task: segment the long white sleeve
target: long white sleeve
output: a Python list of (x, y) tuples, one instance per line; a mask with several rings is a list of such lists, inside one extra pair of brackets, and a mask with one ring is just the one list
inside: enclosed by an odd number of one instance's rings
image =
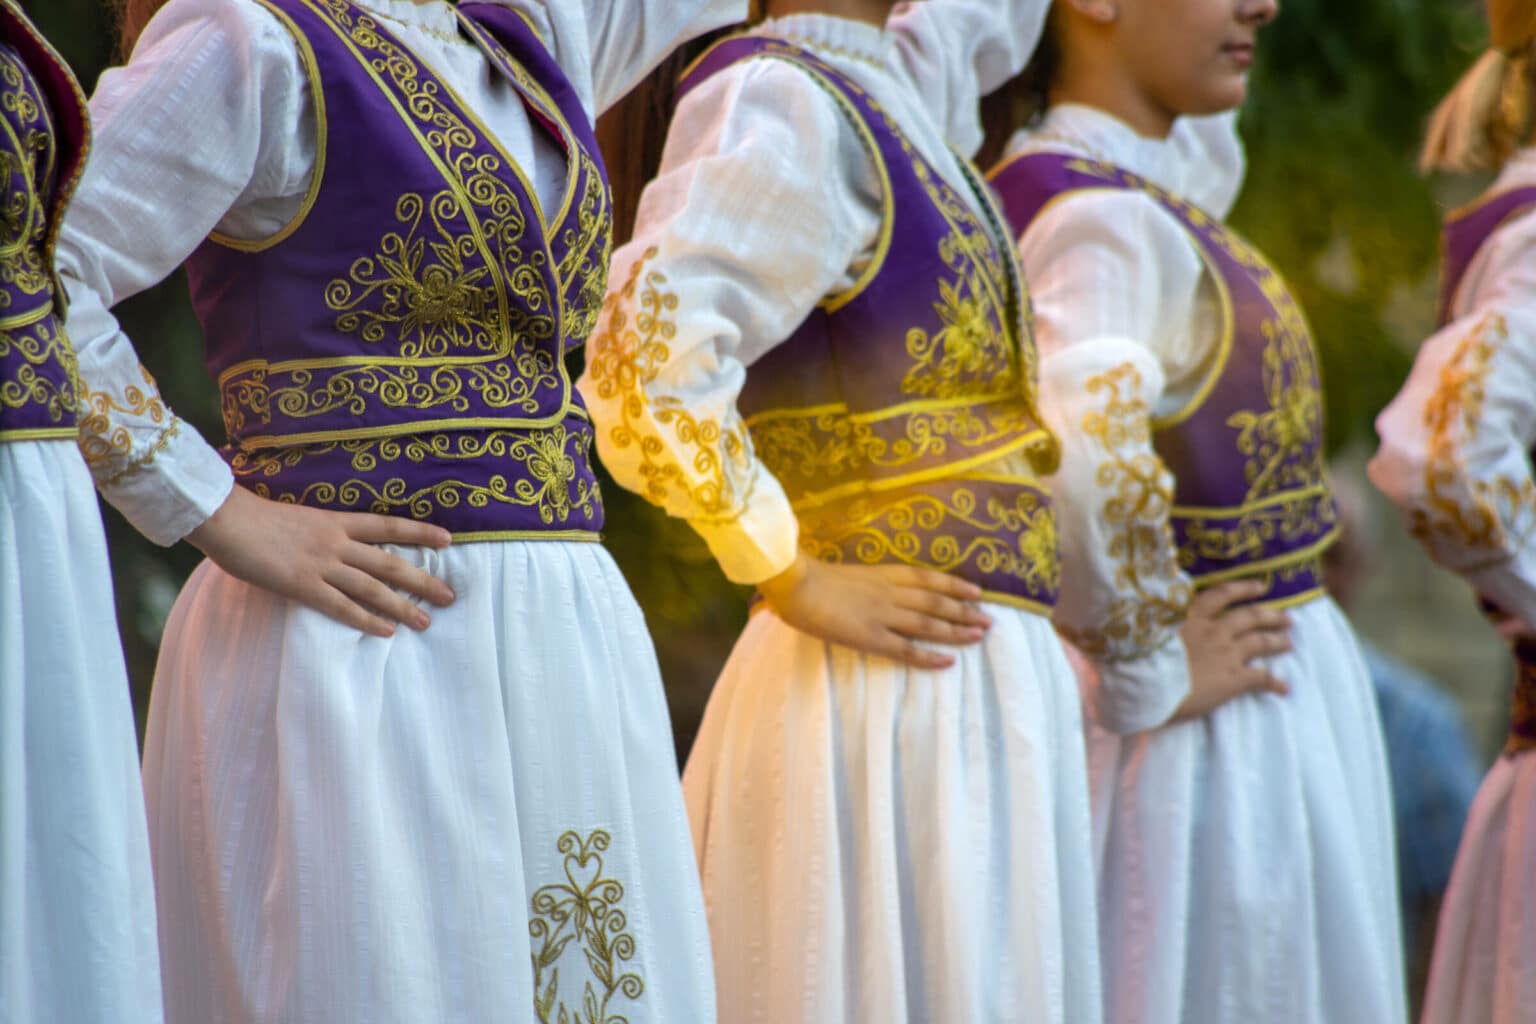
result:
[(744, 20), (750, 11), (747, 0), (531, 0), (491, 0), (526, 14), (570, 77), (593, 118), (619, 101), (675, 48), (700, 34)]
[(1459, 317), (1423, 343), (1405, 387), (1376, 421), (1381, 445), (1369, 468), (1371, 480), (1407, 514), (1411, 528), (1437, 562), (1463, 575), (1478, 592), (1530, 626), (1536, 626), (1536, 489), (1529, 452), (1536, 441), (1536, 215), (1528, 214), (1502, 228), (1491, 238), (1479, 263), (1475, 284), (1459, 304)]
[(1174, 481), (1152, 446), (1152, 422), (1167, 399), (1167, 372), (1161, 354), (1186, 350), (1203, 268), (1181, 228), (1147, 196), (1130, 192), (1100, 192), (1067, 198), (1029, 227), (1020, 242), (1021, 259), (1033, 293), (1042, 363), (1041, 410), (1063, 444), (1061, 468), (1053, 480), (1064, 572), (1056, 619), (1059, 629), (1097, 663), (1098, 677), (1090, 692), (1090, 710), (1101, 727), (1130, 733), (1161, 725), (1176, 710), (1189, 689), (1187, 657), (1178, 631), (1193, 595), (1192, 581), (1179, 569), (1170, 521)]
[(58, 249), (58, 271), (71, 300), (70, 334), (77, 354), (87, 410), (82, 429), (81, 446), (101, 492), (141, 531), (161, 545), (175, 542), (211, 515), (228, 495), (234, 480), (215, 450), (166, 406), (109, 308), (170, 275), (245, 195), (282, 196), (291, 186), (281, 147), (267, 149), (263, 140), (293, 131), (298, 123), (298, 60), (286, 32), (254, 6), (181, 0), (162, 11), (140, 43), (132, 64), (105, 73), (90, 105), (96, 132), (92, 157), (65, 222)]
[(736, 405), (749, 365), (787, 337), (841, 281), (879, 232), (879, 189), (872, 160), (836, 102), (806, 74), (779, 60), (738, 64), (710, 78), (685, 98), (671, 127), (660, 173), (641, 199), (634, 238), (615, 255), (603, 320), (588, 347), (588, 368), (580, 386), (594, 417), (603, 462), (621, 483), (694, 525), (732, 581), (755, 584), (789, 567), (796, 555), (799, 527), (779, 482), (758, 461)]
[(886, 24), (895, 39), (899, 63), (926, 104), (930, 119), (942, 128), (945, 138), (963, 155), (971, 158), (982, 145), (984, 134), (980, 121), (980, 99), (1020, 73), (1038, 44), (1049, 5), (1048, 0), (924, 0), (899, 4)]

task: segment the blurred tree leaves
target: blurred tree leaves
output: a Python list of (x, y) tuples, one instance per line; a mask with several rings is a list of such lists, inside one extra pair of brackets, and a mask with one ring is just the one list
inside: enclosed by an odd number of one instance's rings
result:
[(1371, 438), (1374, 416), (1396, 393), (1410, 366), (1412, 344), (1433, 326), (1433, 280), (1437, 269), (1440, 210), (1431, 183), (1416, 174), (1415, 154), (1428, 112), (1485, 44), (1479, 3), (1440, 0), (1283, 0), (1279, 19), (1262, 33), (1252, 96), (1242, 124), (1249, 157), (1249, 181), (1232, 219), (1289, 278), (1312, 322), (1323, 354), (1331, 446)]

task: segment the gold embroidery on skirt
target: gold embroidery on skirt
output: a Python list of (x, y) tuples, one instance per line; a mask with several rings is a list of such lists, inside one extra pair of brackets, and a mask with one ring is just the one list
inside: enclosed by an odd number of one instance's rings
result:
[[(536, 1016), (539, 1024), (627, 1024), (625, 1016), (610, 1013), (610, 1002), (616, 997), (633, 1002), (644, 993), (644, 983), (639, 974), (625, 969), (636, 953), (636, 939), (626, 930), (628, 918), (620, 906), (626, 892), (621, 882), (606, 876), (602, 854), (612, 842), (608, 832), (595, 829), (584, 838), (574, 830), (561, 835), (557, 846), (563, 857), (564, 880), (540, 888), (532, 896), (529, 929), (534, 945), (532, 956)], [(589, 975), (581, 991), (580, 1009), (573, 1010), (560, 998), (559, 963), (573, 942), (584, 955)]]

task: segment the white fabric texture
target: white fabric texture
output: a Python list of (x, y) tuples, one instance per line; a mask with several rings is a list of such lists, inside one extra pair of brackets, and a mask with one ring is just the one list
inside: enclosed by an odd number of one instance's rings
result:
[[(1150, 446), (1150, 418), (1182, 408), (1216, 344), (1219, 316), (1199, 255), (1182, 227), (1146, 194), (1103, 191), (1063, 198), (1023, 231), (1019, 249), (1035, 300), (1042, 361), (1042, 410), (1063, 441), (1063, 469), (1053, 480), (1064, 547), (1061, 625), (1096, 641), (1094, 658), (1080, 657), (1089, 726), (1088, 745), (1101, 919), (1105, 1019), (1112, 1024), (1401, 1022), (1406, 1016), (1389, 784), (1371, 683), (1350, 627), (1328, 597), (1292, 609), (1294, 651), (1267, 664), (1293, 690), (1288, 697), (1247, 695), (1196, 722), (1164, 725), (1188, 689), (1179, 588), (1189, 584), (1175, 563), (1165, 504), (1150, 506), (1141, 525), (1163, 537), (1161, 554), (1147, 560), (1134, 587), (1103, 539), (1127, 527), (1110, 509), (1118, 490), (1095, 470), (1109, 458), (1155, 467), (1169, 487), (1174, 483)], [(1145, 139), (1101, 111), (1061, 105), (1036, 132), (1015, 139), (1014, 151), (1048, 149), (1114, 162), (1224, 217), (1240, 183), (1242, 164), (1229, 118), (1179, 123), (1168, 140)], [(1103, 414), (1111, 393), (1093, 381), (1117, 367), (1128, 367), (1123, 410), (1130, 420), (1108, 445), (1086, 429), (1087, 417)], [(1114, 616), (1133, 625), (1123, 635), (1094, 637)]]
[(1000, 605), (985, 605), (995, 623), (981, 645), (953, 650), (957, 664), (943, 671), (919, 671), (810, 638), (765, 610), (754, 615), (715, 688), (684, 780), (714, 942), (721, 1021), (772, 1024), (887, 1024), (898, 1023), (1079, 1024), (1101, 1020), (1092, 866), (1080, 709), (1070, 667), (1046, 619)]
[[(799, 540), (796, 519), (779, 483), (757, 461), (735, 405), (750, 365), (788, 338), (823, 298), (852, 284), (872, 258), (881, 226), (882, 186), (876, 162), (836, 101), (809, 75), (783, 62), (758, 59), (721, 70), (684, 97), (669, 128), (661, 169), (641, 198), (633, 238), (615, 253), (609, 285), (618, 310), (594, 336), (581, 392), (599, 423), (620, 424), (631, 439), (620, 445), (612, 428), (598, 430), (599, 454), (618, 480), (692, 524), (732, 581), (756, 584), (792, 564)], [(899, 6), (885, 27), (823, 15), (799, 15), (768, 21), (754, 31), (800, 45), (862, 86), (890, 114), (918, 151), (962, 196), (969, 193), (954, 150), (967, 157), (980, 146), (979, 96), (1004, 82), (1032, 51), (1047, 5), (1037, 0), (986, 3), (969, 0), (929, 0)], [(650, 361), (638, 385), (646, 400), (627, 404), (627, 390), (596, 378), (591, 367), (631, 324), (644, 332), (645, 301), (663, 292), (675, 298), (677, 315), (663, 308), (665, 355)], [(678, 407), (711, 430), (702, 451), (692, 432), (678, 430), (669, 413)]]
[[(100, 490), (140, 531), (158, 543), (171, 545), (206, 520), (227, 498), (233, 478), (213, 448), (167, 407), (109, 309), (166, 278), (215, 230), (243, 239), (269, 238), (298, 213), (316, 162), (316, 125), (309, 87), (292, 37), (272, 14), (253, 0), (170, 0), (146, 29), (128, 66), (104, 72), (90, 101), (96, 136), (92, 156), (61, 236), (57, 256), (60, 276), (71, 299), (71, 334), (95, 415), (85, 422), (83, 446)], [(615, 102), (675, 46), (689, 37), (745, 17), (746, 0), (497, 0), (529, 15), (593, 117)], [(565, 168), (560, 150), (531, 125), (520, 96), (474, 44), (458, 35), (454, 9), (444, 1), (369, 0), (363, 4), (469, 103), (528, 174), (542, 203), (558, 205)]]
[[(155, 685), (144, 775), (161, 918), (167, 1018), (174, 1024), (304, 1024), (339, 1021), (426, 1024), (575, 1017), (593, 1005), (635, 1023), (714, 1020), (707, 933), (658, 670), (642, 619), (612, 563), (598, 546), (545, 542), (463, 544), (441, 553), (402, 551), (448, 581), (459, 597), (427, 630), (377, 642), (203, 565), (181, 595), (166, 633)], [(215, 226), (257, 237), (286, 220), (314, 167), (307, 92), (292, 43), (267, 11), (249, 0), (173, 0), (155, 19), (127, 68), (105, 74), (93, 104), (97, 144), (60, 247), (61, 270), (79, 316), (72, 324), (96, 423), (83, 442), (101, 491), (154, 539), (169, 544), (203, 521), (227, 496), (232, 480), (215, 452), (162, 405), (108, 308), (173, 271)], [(595, 113), (688, 37), (746, 15), (741, 0), (518, 0)], [(481, 51), (443, 38), (456, 17), (448, 4), (367, 0), (439, 75), (476, 106), (482, 122), (549, 187), (548, 156), (515, 93), (497, 81)]]
[[(995, 624), (983, 645), (957, 651), (957, 665), (939, 673), (918, 671), (807, 637), (765, 610), (753, 617), (715, 689), (684, 780), (713, 934), (722, 1021), (803, 1024), (1098, 1021), (1100, 1008), (1085, 775), (1077, 687), (1058, 641), (1044, 618), (993, 604)], [(584, 387), (606, 463), (619, 480), (696, 526), (730, 577), (752, 583), (778, 572), (794, 560), (798, 527), (781, 487), (753, 456), (734, 403), (753, 362), (787, 338), (824, 297), (854, 280), (873, 252), (883, 198), (877, 168), (845, 112), (811, 76), (781, 61), (753, 61), (718, 72), (685, 98), (672, 125), (661, 172), (641, 201), (635, 237), (616, 257), (607, 323), (594, 337)], [(987, 5), (934, 1), (900, 6), (885, 29), (821, 15), (776, 19), (757, 31), (804, 46), (866, 90), (961, 196), (969, 190), (945, 133), (967, 152), (978, 93), (1023, 64), (1045, 8), (1035, 1)], [(646, 397), (639, 412), (592, 370), (610, 346), (628, 345), (627, 326), (660, 343), (636, 381)], [(673, 429), (675, 414), (711, 427), (690, 438)], [(633, 432), (628, 446), (613, 443), (619, 427)]]
[(1442, 904), (1422, 1024), (1526, 1024), (1536, 1003), (1536, 884), (1536, 759), (1529, 753), (1512, 758), (1500, 758), (1483, 781), (1469, 815), (1447, 893)]
[(118, 635), (106, 545), (91, 479), (72, 441), (0, 442), (0, 661), (0, 1022), (11, 1024), (158, 1024), (162, 1017), (154, 896), (132, 708)]
[[(1482, 247), (1470, 265), (1450, 311), (1454, 319), (1422, 344), (1407, 383), (1375, 423), (1382, 444), (1369, 468), (1372, 481), (1405, 512), (1436, 562), (1463, 575), (1476, 590), (1525, 623), (1536, 626), (1536, 486), (1529, 453), (1536, 440), (1536, 211), (1528, 211), (1502, 225)], [(1536, 186), (1536, 150), (1522, 150), (1503, 171), (1490, 191)]]
[[(1473, 588), (1528, 625), (1536, 624), (1536, 489), (1529, 452), (1536, 441), (1536, 212), (1527, 212), (1499, 226), (1476, 254), (1452, 304), (1452, 321), (1422, 344), (1405, 387), (1376, 421), (1382, 445), (1370, 466), (1371, 479), (1402, 508), (1436, 562), (1462, 575)], [(1442, 908), (1422, 1024), (1514, 1024), (1530, 1020), (1536, 1003), (1536, 756), (1501, 757), (1485, 778), (1469, 816)], [(1491, 188), (1490, 194), (1536, 185), (1536, 149), (1518, 152)]]
[[(176, 1023), (361, 1021), (404, 1024), (534, 1020), (535, 1000), (556, 986), (549, 1022), (566, 1006), (576, 1020), (589, 985), (606, 1014), (651, 1024), (714, 1020), (708, 933), (688, 836), (662, 685), (643, 619), (610, 557), (597, 543), (470, 543), (445, 550), (391, 549), (448, 582), (458, 597), (423, 633), (400, 629), (392, 639), (374, 639), (234, 579), (207, 562), (194, 574), (170, 617), (153, 696), (144, 770), (161, 915), (167, 1020)], [(530, 974), (531, 957), (574, 935), (559, 957)], [(594, 954), (611, 970), (605, 984), (583, 955)], [(545, 886), (559, 906), (535, 912)], [(609, 955), (592, 938), (603, 927)]]

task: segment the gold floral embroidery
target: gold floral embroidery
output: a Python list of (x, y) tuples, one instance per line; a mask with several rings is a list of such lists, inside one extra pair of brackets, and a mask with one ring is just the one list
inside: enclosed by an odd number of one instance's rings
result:
[(1016, 578), (1038, 593), (1054, 592), (1060, 585), (1060, 568), (1055, 519), (1050, 505), (1035, 487), (1021, 483), (968, 483), (901, 495), (871, 495), (802, 514), (802, 546), (807, 553), (823, 561), (842, 563), (851, 558), (868, 565), (894, 562), (951, 572), (968, 568), (987, 574), (1004, 574)]
[[(625, 1024), (627, 1017), (611, 1012), (610, 1005), (616, 997), (633, 1004), (645, 993), (641, 975), (627, 968), (638, 950), (634, 936), (627, 931), (627, 917), (621, 906), (626, 891), (621, 881), (607, 876), (602, 855), (612, 843), (608, 831), (595, 830), (584, 836), (570, 830), (559, 838), (558, 848), (563, 857), (564, 880), (538, 888), (531, 900), (530, 936), (537, 945), (532, 952), (536, 1020), (541, 1024)], [(583, 985), (579, 1009), (571, 1009), (560, 997), (560, 963), (572, 944), (583, 954), (589, 976)]]
[[(90, 390), (85, 381), (81, 381), (81, 414), (79, 446), (87, 464), (98, 481), (116, 479), (144, 463), (166, 444), (174, 434), (176, 421), (166, 408), (153, 378), (145, 367), (139, 366), (143, 387), (129, 385), (120, 396)], [(134, 436), (130, 426), (113, 421), (119, 416), (148, 422), (161, 428), (144, 454), (138, 460), (133, 456)]]
[(566, 336), (573, 341), (585, 341), (597, 326), (604, 300), (612, 245), (612, 218), (608, 209), (607, 187), (603, 175), (586, 151), (577, 149), (584, 185), (575, 226), (567, 225), (561, 237), (567, 252), (558, 269), (561, 281), (580, 281), (580, 287), (574, 298), (568, 295)]
[[(569, 431), (561, 424), (548, 429), (423, 435), (360, 439), (235, 454), (231, 469), (259, 495), (290, 503), (336, 505), (388, 515), (402, 509), (416, 519), (429, 519), (436, 511), (463, 503), (478, 509), (497, 504), (536, 508), (543, 524), (567, 523), (576, 512), (592, 519), (601, 500), (599, 488), (577, 472), (589, 462), (590, 433)], [(518, 463), (527, 469), (528, 479), (509, 480), (505, 474), (493, 474), (483, 483), (451, 479), (413, 489), (402, 476), (376, 482), (359, 479), (310, 483), (298, 494), (277, 492), (263, 479), (274, 479), (311, 457), (342, 452), (356, 473), (371, 473), (388, 464), (492, 460)]]
[(1172, 504), (1172, 481), (1159, 457), (1144, 449), (1150, 442), (1150, 410), (1141, 396), (1142, 378), (1132, 363), (1124, 363), (1086, 381), (1088, 393), (1104, 396), (1103, 410), (1087, 414), (1082, 424), (1083, 435), (1098, 442), (1108, 456), (1096, 469), (1097, 485), (1113, 492), (1103, 506), (1103, 519), (1114, 529), (1108, 553), (1116, 564), (1115, 588), (1130, 595), (1116, 598), (1105, 615), (1105, 625), (1095, 630), (1062, 630), (1075, 644), (1094, 657), (1130, 656), (1161, 645), (1184, 620), (1193, 595), (1190, 583), (1181, 576), (1174, 558), (1175, 544), (1169, 521)]
[[(745, 498), (735, 477), (751, 471), (746, 427), (738, 421), (724, 426), (718, 420), (696, 418), (673, 396), (652, 396), (648, 390), (671, 355), (668, 343), (677, 333), (672, 317), (679, 301), (662, 272), (645, 269), (658, 253), (653, 246), (631, 267), (626, 283), (609, 297), (603, 308), (608, 321), (589, 343), (589, 371), (601, 400), (619, 400), (619, 422), (609, 430), (609, 439), (617, 450), (635, 449), (647, 500), (665, 507), (670, 497), (679, 496), (689, 504), (688, 519), (726, 523), (740, 516)], [(672, 431), (677, 442), (694, 453), (690, 466), (684, 467), (668, 454), (665, 442), (648, 434), (647, 418)], [(627, 310), (635, 303), (638, 290), (638, 306), (631, 321)], [(703, 480), (696, 486), (689, 474)]]
[(1410, 523), (1413, 534), (1433, 550), (1439, 550), (1434, 541), (1443, 538), (1463, 550), (1450, 556), (1453, 563), (1464, 562), (1468, 553), (1481, 565), (1503, 561), (1512, 549), (1524, 543), (1536, 529), (1536, 482), (1503, 474), (1487, 479), (1470, 479), (1460, 454), (1460, 444), (1476, 439), (1483, 416), (1486, 380), (1495, 354), (1507, 338), (1507, 326), (1502, 316), (1489, 315), (1461, 341), (1446, 365), (1423, 413), (1428, 432), (1423, 506), (1412, 513)]
[[(398, 343), (398, 355), (407, 358), (440, 357), (452, 353), (497, 352), (503, 336), (495, 330), (493, 297), (485, 285), (492, 268), (478, 258), (472, 235), (456, 233), (451, 222), (466, 215), (455, 192), (449, 188), (427, 199), (418, 193), (400, 196), (394, 214), (405, 230), (387, 232), (380, 241), (378, 255), (355, 260), (346, 278), (333, 280), (325, 290), (326, 307), (339, 313), (335, 325), (341, 333), (354, 333), (369, 343)], [(554, 334), (553, 317), (546, 312), (517, 327), (534, 339), (547, 339)], [(519, 236), (527, 229), (521, 210), (513, 210), (508, 227)], [(422, 234), (423, 218), (430, 220), (430, 232)]]

